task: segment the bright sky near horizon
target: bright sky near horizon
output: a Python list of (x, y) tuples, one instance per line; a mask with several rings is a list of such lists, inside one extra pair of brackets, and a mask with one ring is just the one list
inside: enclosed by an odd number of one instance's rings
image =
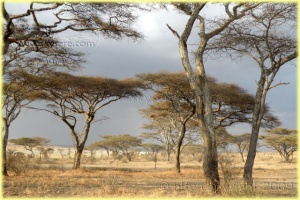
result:
[[(145, 39), (141, 42), (135, 43), (125, 40), (117, 41), (110, 39), (105, 39), (101, 36), (82, 33), (81, 34), (69, 32), (58, 36), (64, 41), (71, 42), (84, 40), (95, 44), (90, 47), (76, 47), (76, 50), (81, 50), (87, 53), (87, 62), (80, 71), (76, 72), (76, 74), (84, 75), (103, 76), (115, 78), (123, 78), (134, 77), (136, 74), (150, 72), (158, 72), (162, 70), (174, 72), (179, 71), (183, 71), (179, 55), (177, 38), (168, 30), (166, 24), (168, 24), (174, 29), (181, 33), (186, 22), (186, 17), (173, 10), (164, 10), (151, 13), (143, 13), (135, 26), (145, 35)], [(144, 130), (140, 127), (147, 121), (139, 114), (139, 109), (146, 108), (149, 101), (150, 96), (139, 99), (122, 101), (113, 103), (105, 107), (97, 113), (97, 117), (104, 116), (110, 117), (109, 119), (92, 125), (91, 131), (88, 138), (87, 145), (95, 141), (100, 140), (100, 135), (113, 134), (130, 134), (138, 136)], [(10, 139), (14, 138), (38, 136), (51, 139), (53, 145), (72, 145), (72, 140), (66, 125), (57, 118), (48, 113), (44, 112), (24, 109), (18, 118), (12, 124), (10, 131)], [(274, 114), (279, 116), (283, 127), (291, 129), (297, 129), (296, 114), (297, 116), (296, 103), (297, 68), (295, 62), (288, 64), (281, 69), (276, 77), (275, 82), (290, 82), (290, 84), (278, 87), (270, 91), (267, 98), (267, 102)], [(256, 85), (255, 81), (259, 78), (259, 70), (254, 61), (246, 58), (241, 61), (232, 61), (228, 59), (210, 60), (206, 60), (206, 70), (209, 75), (215, 77), (218, 81), (223, 82), (236, 83), (250, 92), (255, 95)], [(229, 133), (240, 134), (251, 131), (250, 125), (236, 125), (228, 129)], [(21, 2), (7, 6), (9, 12), (14, 12), (24, 10), (25, 6)], [(206, 15), (211, 15), (218, 14), (218, 10), (210, 8)]]

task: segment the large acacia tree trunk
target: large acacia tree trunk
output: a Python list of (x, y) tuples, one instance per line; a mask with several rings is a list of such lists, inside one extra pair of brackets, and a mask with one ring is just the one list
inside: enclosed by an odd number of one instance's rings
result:
[(91, 122), (93, 121), (94, 117), (94, 115), (92, 114), (86, 114), (87, 118), (85, 123), (85, 127), (83, 131), (82, 138), (79, 138), (74, 129), (74, 126), (71, 130), (72, 135), (74, 140), (75, 140), (75, 151), (74, 160), (73, 169), (79, 169), (80, 167), (81, 161), (81, 157), (83, 152), (90, 128)]
[[(220, 178), (219, 179), (218, 164), (218, 158), (216, 142), (215, 137), (215, 133), (212, 122), (212, 116), (207, 116), (205, 117), (198, 117), (198, 121), (200, 129), (203, 139), (203, 145), (204, 149), (203, 154), (203, 165), (202, 165), (205, 177), (206, 177), (206, 182), (211, 188), (213, 192), (219, 192)], [(204, 115), (203, 110), (199, 110), (201, 111), (197, 111), (197, 115)], [(196, 102), (201, 103), (199, 100)]]
[(6, 150), (8, 141), (9, 133), (9, 127), (5, 121), (3, 121), (3, 124), (4, 128), (3, 126), (4, 131), (3, 142), (2, 150), (3, 154), (3, 164), (2, 175), (7, 176), (8, 176), (7, 167), (7, 161)]
[[(205, 18), (200, 15), (200, 11), (205, 7), (205, 3), (185, 4), (176, 3), (174, 6), (189, 16), (189, 18), (181, 35), (167, 25), (172, 32), (179, 40), (179, 49), (181, 60), (192, 89), (194, 90), (196, 99), (196, 109), (197, 119), (204, 142), (204, 155), (203, 168), (207, 180), (211, 186), (213, 192), (218, 192), (220, 181), (218, 173), (218, 164), (214, 125), (213, 118), (212, 101), (206, 77), (203, 61), (203, 56), (205, 52), (208, 41), (222, 32), (234, 21), (243, 17), (247, 11), (257, 6), (259, 4), (239, 4), (233, 5), (232, 11), (230, 11), (229, 4), (223, 4), (228, 18), (225, 20), (221, 20), (212, 27), (206, 29), (205, 25), (206, 21)], [(200, 40), (196, 51), (194, 54), (196, 67), (194, 70), (190, 62), (187, 40), (190, 36), (196, 20), (200, 22), (197, 25), (198, 33)], [(240, 8), (239, 12), (236, 11)]]
[(243, 177), (246, 184), (250, 186), (253, 186), (253, 181), (252, 174), (256, 153), (258, 137), (259, 137), (259, 132), (264, 113), (265, 107), (265, 102), (267, 91), (265, 87), (265, 78), (267, 75), (262, 71), (261, 76), (259, 81), (257, 84), (257, 90), (255, 99), (255, 103), (252, 120), (252, 128), (250, 140), (249, 149), (246, 162), (244, 166), (244, 173)]
[(207, 184), (211, 187), (212, 192), (219, 192), (220, 179), (218, 169), (218, 160), (215, 131), (213, 119), (212, 100), (208, 83), (203, 62), (203, 54), (207, 41), (203, 39), (197, 50), (196, 57), (196, 71), (194, 72), (188, 60), (188, 54), (186, 42), (181, 40), (179, 44), (181, 57), (186, 59), (182, 59), (183, 64), (187, 73), (190, 84), (195, 93), (196, 103), (196, 114), (198, 123), (203, 139), (203, 145), (204, 149), (203, 158), (203, 168), (206, 179)]
[[(203, 61), (203, 53), (208, 40), (203, 39), (200, 44), (195, 55), (196, 59), (196, 71), (194, 72), (189, 60), (188, 52), (186, 43), (189, 33), (184, 33), (182, 37), (179, 38), (179, 50), (181, 59), (189, 81), (191, 88), (195, 91), (196, 109), (196, 114), (198, 123), (203, 139), (204, 152), (203, 157), (203, 168), (206, 179), (207, 184), (212, 188), (212, 192), (219, 192), (220, 180), (218, 170), (218, 162), (217, 149), (216, 145), (214, 124), (213, 120), (212, 101), (210, 92), (207, 80), (204, 66)], [(190, 32), (192, 27), (189, 23)]]
[(84, 145), (80, 145), (76, 147), (75, 150), (74, 158), (73, 169), (79, 169), (80, 167), (81, 161), (81, 157), (84, 149)]

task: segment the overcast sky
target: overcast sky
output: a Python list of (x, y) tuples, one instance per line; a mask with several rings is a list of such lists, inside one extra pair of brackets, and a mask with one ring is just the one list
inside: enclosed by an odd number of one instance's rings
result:
[[(105, 39), (100, 36), (92, 35), (84, 33), (79, 36), (73, 33), (69, 33), (61, 38), (66, 40), (71, 38), (75, 40), (84, 38), (88, 41), (93, 41), (97, 45), (93, 47), (77, 49), (78, 50), (83, 50), (88, 53), (84, 67), (76, 74), (83, 75), (103, 76), (117, 78), (123, 78), (132, 77), (139, 73), (156, 72), (163, 70), (174, 72), (183, 71), (179, 55), (177, 38), (167, 29), (166, 22), (174, 29), (181, 33), (185, 24), (187, 18), (179, 13), (169, 10), (143, 14), (140, 18), (136, 26), (146, 36), (142, 42), (134, 43), (125, 40), (119, 41)], [(147, 107), (149, 97), (134, 100), (125, 100), (113, 103), (105, 107), (97, 113), (97, 117), (106, 116), (110, 119), (101, 122), (93, 124), (87, 141), (87, 145), (100, 139), (99, 135), (114, 134), (129, 134), (138, 136), (144, 130), (140, 127), (147, 121), (140, 116), (139, 109)], [(48, 113), (39, 111), (27, 110), (24, 109), (20, 115), (12, 124), (10, 134), (10, 139), (14, 138), (38, 136), (51, 139), (51, 143), (57, 145), (72, 145), (72, 140), (66, 125), (56, 117)], [(279, 71), (274, 83), (281, 81), (290, 83), (291, 84), (274, 88), (268, 93), (267, 102), (275, 115), (279, 116), (283, 128), (296, 129), (296, 64), (288, 64)], [(256, 88), (255, 82), (259, 77), (259, 70), (255, 63), (251, 60), (247, 59), (237, 62), (221, 59), (219, 60), (209, 60), (205, 63), (207, 74), (216, 78), (221, 82), (235, 83), (248, 90), (250, 93), (255, 94)], [(228, 129), (229, 133), (240, 134), (251, 131), (250, 125), (237, 125)], [(218, 14), (219, 10), (214, 9), (210, 9), (207, 15), (211, 15)], [(17, 10), (21, 7), (19, 3), (9, 7)]]

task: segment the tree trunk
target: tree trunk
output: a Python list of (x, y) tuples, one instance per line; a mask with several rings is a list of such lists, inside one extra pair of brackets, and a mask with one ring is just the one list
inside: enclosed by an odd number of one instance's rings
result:
[(219, 192), (220, 178), (219, 179), (218, 167), (218, 163), (217, 150), (215, 141), (213, 142), (211, 138), (205, 136), (204, 143), (203, 162), (203, 168), (206, 179), (207, 184), (211, 186), (211, 188), (212, 192), (217, 193)]
[(169, 163), (170, 159), (170, 153), (171, 155), (170, 145), (168, 143), (167, 148), (167, 160)]
[(288, 162), (289, 162), (290, 158), (289, 160), (289, 155), (286, 155), (285, 157), (285, 161)]
[(247, 158), (244, 168), (244, 173), (243, 177), (246, 185), (251, 186), (252, 188), (253, 184), (252, 172), (253, 170), (254, 162), (256, 154), (257, 144), (261, 122), (263, 118), (264, 112), (266, 94), (265, 83), (265, 75), (262, 69), (260, 80), (257, 84), (257, 90), (255, 99), (255, 103), (252, 120), (252, 128), (249, 147)]
[(3, 166), (2, 175), (4, 176), (8, 176), (7, 167), (7, 161), (6, 150), (8, 141), (9, 133), (9, 127), (5, 121), (3, 121), (4, 129), (3, 144), (2, 150), (3, 152)]
[(200, 130), (202, 134), (203, 140), (204, 149), (203, 166), (204, 173), (208, 184), (210, 185), (213, 193), (219, 193), (220, 191), (219, 189), (220, 181), (218, 169), (218, 154), (217, 150), (214, 123), (213, 117), (212, 102), (210, 91), (206, 77), (205, 70), (203, 63), (203, 57), (202, 57), (204, 49), (206, 45), (205, 40), (198, 48), (198, 54), (196, 58), (196, 66), (195, 81), (190, 85), (195, 88), (196, 100), (196, 112)]
[(175, 165), (177, 173), (180, 173), (181, 172), (180, 163), (180, 148), (179, 143), (176, 147), (176, 164)]
[(181, 148), (185, 134), (186, 130), (186, 126), (184, 122), (182, 125), (182, 127), (179, 139), (178, 140), (176, 147), (176, 164), (175, 166), (178, 173), (182, 172), (181, 171), (180, 164), (180, 158)]
[(73, 169), (79, 169), (80, 167), (81, 161), (81, 157), (84, 149), (84, 145), (80, 145), (76, 147), (74, 156), (74, 160)]
[(243, 151), (240, 149), (238, 149), (238, 151), (240, 154), (243, 162), (245, 162), (244, 157)]
[(127, 157), (129, 162), (132, 160), (130, 154), (131, 153), (126, 152), (126, 157)]
[(107, 148), (106, 152), (107, 150), (108, 159), (109, 161), (110, 153), (109, 155), (109, 150)]
[(245, 162), (244, 156), (242, 151), (240, 154), (241, 154), (242, 161)]
[(69, 159), (72, 159), (71, 154), (71, 150), (72, 149), (68, 148), (68, 155)]
[(71, 128), (71, 132), (74, 140), (75, 140), (75, 153), (74, 160), (73, 169), (77, 169), (80, 168), (81, 157), (83, 152), (86, 141), (88, 137), (88, 135), (90, 128), (91, 122), (93, 121), (94, 117), (94, 115), (90, 113), (86, 115), (87, 117), (85, 124), (84, 130), (83, 132), (83, 136), (80, 142), (79, 139), (75, 132), (74, 127), (69, 127)]
[(211, 187), (211, 191), (214, 193), (219, 193), (220, 191), (219, 189), (220, 181), (218, 169), (218, 155), (215, 136), (215, 131), (213, 121), (212, 107), (212, 103), (207, 81), (205, 75), (203, 63), (198, 63), (199, 68), (202, 68), (202, 76), (200, 72), (199, 79), (198, 90), (202, 91), (196, 97), (196, 112), (200, 130), (203, 138), (203, 144), (204, 148), (203, 157), (203, 168), (206, 179), (207, 184)]

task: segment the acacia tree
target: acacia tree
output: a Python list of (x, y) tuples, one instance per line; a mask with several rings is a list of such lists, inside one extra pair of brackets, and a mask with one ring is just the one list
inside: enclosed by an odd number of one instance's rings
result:
[[(224, 4), (226, 19), (222, 20), (218, 19), (216, 23), (209, 27), (206, 27), (207, 19), (199, 12), (205, 8), (206, 3), (195, 3), (191, 4), (177, 3), (172, 4), (184, 14), (188, 16), (188, 20), (184, 29), (181, 35), (168, 25), (168, 27), (171, 31), (178, 39), (180, 57), (191, 87), (195, 93), (196, 105), (196, 116), (203, 139), (204, 154), (203, 159), (203, 169), (208, 184), (211, 185), (212, 192), (218, 192), (220, 181), (218, 170), (218, 160), (214, 127), (212, 103), (211, 93), (209, 88), (205, 70), (204, 60), (204, 56), (207, 44), (209, 40), (216, 36), (226, 29), (231, 23), (243, 17), (248, 11), (257, 6), (257, 4), (246, 3), (234, 4), (228, 3)], [(195, 60), (195, 69), (193, 69), (190, 59), (188, 46), (187, 42), (191, 34), (193, 27), (197, 27), (198, 31), (199, 41), (194, 54)], [(196, 21), (200, 24), (196, 26)]]
[(25, 149), (31, 152), (33, 158), (35, 155), (33, 149), (34, 147), (38, 147), (38, 146), (42, 147), (43, 146), (50, 142), (51, 141), (45, 138), (37, 137), (30, 138), (26, 137), (20, 137), (22, 138), (8, 140), (12, 143), (17, 145), (21, 145), (24, 146)]
[[(13, 44), (9, 46), (6, 52), (3, 56), (3, 79), (4, 81), (2, 90), (3, 92), (2, 116), (3, 120), (3, 171), (3, 175), (7, 176), (6, 161), (6, 149), (9, 136), (9, 129), (12, 123), (19, 115), (23, 107), (35, 100), (34, 96), (36, 93), (33, 88), (27, 87), (29, 83), (25, 83), (19, 73), (41, 74), (46, 73), (52, 70), (63, 69), (73, 70), (77, 69), (84, 60), (82, 59), (83, 53), (72, 51), (71, 49), (64, 47), (52, 46), (43, 46), (39, 47), (39, 52), (36, 52), (32, 46), (21, 46)], [(40, 38), (40, 42), (45, 42), (48, 38)], [(54, 60), (57, 61), (53, 63), (49, 62)]]
[(113, 152), (117, 151), (113, 148), (115, 147), (111, 145), (113, 144), (108, 140), (100, 140), (102, 141), (98, 141), (91, 144), (92, 145), (97, 148), (101, 148), (105, 149), (107, 153), (108, 159), (110, 158), (110, 151)]
[(113, 152), (116, 157), (119, 153), (121, 153), (127, 157), (128, 161), (130, 161), (132, 160), (131, 149), (135, 147), (141, 146), (142, 142), (142, 139), (137, 138), (137, 137), (126, 134), (122, 135), (110, 135), (100, 136), (104, 139), (95, 143), (95, 145), (106, 149), (108, 153), (109, 150), (107, 149), (111, 149)]
[(176, 136), (171, 125), (169, 124), (167, 119), (163, 116), (160, 116), (153, 113), (148, 112), (145, 110), (146, 111), (141, 111), (143, 115), (147, 118), (149, 118), (151, 122), (147, 124), (143, 124), (143, 128), (152, 131), (150, 132), (145, 132), (141, 134), (141, 138), (142, 137), (146, 139), (154, 139), (162, 143), (165, 149), (165, 150), (167, 157), (167, 161), (170, 161), (170, 156), (173, 151), (174, 153), (174, 149)]
[[(189, 131), (188, 140), (185, 145), (194, 142), (198, 139), (198, 133), (195, 138), (195, 131), (197, 131), (197, 121), (194, 116), (196, 112), (195, 94), (192, 89), (186, 76), (182, 73), (175, 73), (161, 72), (159, 73), (155, 73), (141, 74), (137, 76), (148, 86), (146, 87), (156, 92), (153, 97), (154, 104), (150, 104), (149, 108), (141, 110), (144, 116), (152, 120), (158, 117), (156, 124), (167, 123), (174, 132), (173, 136), (175, 143), (176, 167), (178, 173), (180, 173), (180, 153), (183, 147), (183, 141), (186, 136), (186, 131)], [(209, 88), (211, 92), (214, 124), (213, 127), (216, 131), (216, 137), (221, 139), (217, 139), (216, 145), (221, 148), (225, 148), (231, 137), (230, 136), (223, 127), (231, 126), (236, 123), (250, 123), (253, 110), (254, 101), (254, 97), (246, 92), (247, 91), (233, 84), (223, 83), (218, 83), (213, 77), (208, 77)], [(277, 117), (273, 116), (267, 109), (264, 116), (264, 127), (273, 127), (279, 124)], [(165, 120), (161, 122), (161, 118), (165, 118)]]
[(197, 155), (201, 155), (201, 157), (199, 159), (200, 162), (202, 160), (203, 146), (200, 144), (190, 144), (188, 145), (184, 148), (182, 153), (187, 155), (191, 155), (193, 157), (191, 158), (196, 158)]
[[(16, 14), (11, 14), (9, 10), (6, 9), (6, 3), (2, 2), (2, 13), (4, 21), (3, 40), (3, 51), (5, 55), (12, 44), (20, 46), (31, 46), (38, 52), (41, 46), (52, 46), (56, 43), (51, 36), (70, 30), (80, 32), (86, 31), (103, 35), (104, 37), (117, 39), (126, 38), (134, 40), (142, 38), (142, 35), (132, 27), (136, 20), (137, 16), (135, 11), (140, 10), (146, 11), (147, 7), (140, 4), (112, 3), (72, 3), (66, 2), (60, 3), (32, 2), (28, 4), (28, 8), (24, 13)], [(44, 14), (52, 15), (56, 18), (54, 20), (50, 20), (45, 24), (40, 22)]]
[(276, 129), (267, 130), (266, 133), (268, 134), (260, 136), (260, 140), (264, 141), (265, 145), (272, 148), (278, 152), (284, 159), (286, 162), (290, 161), (290, 158), (297, 149), (297, 130), (293, 130), (282, 128), (274, 128)]
[[(143, 85), (138, 81), (131, 79), (119, 80), (100, 77), (74, 76), (70, 74), (59, 72), (54, 72), (49, 75), (43, 76), (38, 76), (26, 75), (28, 80), (29, 80), (39, 87), (38, 89), (43, 92), (40, 96), (40, 99), (48, 103), (46, 107), (41, 108), (33, 107), (28, 108), (46, 111), (58, 117), (69, 127), (75, 150), (73, 170), (80, 167), (81, 156), (91, 127), (92, 122), (95, 122), (95, 115), (101, 108), (121, 99), (141, 96), (139, 89)], [(78, 118), (84, 116), (84, 129), (80, 132), (76, 130), (78, 122)]]
[(278, 86), (288, 84), (288, 83), (281, 82), (274, 84), (272, 84), (279, 70), (297, 57), (296, 26), (296, 4), (282, 4), (266, 3), (259, 6), (251, 11), (245, 20), (233, 23), (212, 42), (210, 48), (227, 53), (233, 58), (235, 54), (237, 57), (246, 56), (252, 59), (260, 69), (260, 75), (258, 80), (256, 83), (257, 87), (255, 99), (255, 105), (253, 111), (251, 137), (250, 139), (249, 150), (244, 168), (244, 174), (243, 176), (246, 183), (251, 186), (253, 185), (252, 171), (256, 154), (257, 144), (259, 136), (259, 132), (265, 109), (265, 105), (267, 94), (269, 90)]
[(243, 133), (245, 134), (234, 136), (233, 137), (233, 143), (237, 145), (237, 150), (240, 154), (243, 162), (245, 162), (244, 155), (245, 150), (247, 153), (249, 149), (249, 143), (251, 135), (250, 133)]
[[(155, 95), (153, 96), (153, 100), (157, 102), (150, 106), (150, 110), (145, 110), (143, 111), (151, 113), (154, 111), (158, 116), (164, 117), (168, 119), (169, 123), (177, 136), (176, 139), (175, 148), (176, 164), (175, 166), (178, 173), (181, 171), (180, 166), (180, 154), (182, 150), (183, 146), (183, 141), (185, 137), (189, 120), (193, 117), (196, 111), (196, 107), (193, 99), (194, 93), (187, 89), (189, 86), (185, 76), (177, 76), (178, 74), (163, 73), (149, 74), (141, 74), (137, 76), (147, 85), (149, 89), (155, 91)], [(189, 133), (189, 141), (185, 145), (192, 142), (195, 142), (197, 139), (193, 133), (196, 130), (192, 128), (194, 124), (190, 122)]]
[(31, 90), (33, 89), (23, 82), (25, 80), (20, 79), (18, 75), (19, 73), (15, 71), (11, 71), (8, 76), (5, 76), (5, 82), (3, 83), (2, 92), (2, 120), (3, 144), (2, 148), (3, 158), (3, 169), (2, 173), (4, 176), (8, 176), (6, 162), (6, 150), (9, 137), (9, 132), (12, 122), (17, 119), (17, 118), (21, 112), (21, 109), (29, 104), (37, 98), (38, 92)]
[(227, 149), (228, 145), (232, 143), (233, 141), (233, 136), (227, 132), (226, 128), (222, 127), (220, 127), (216, 129), (216, 142), (217, 148), (219, 148), (221, 150), (225, 151)]
[(155, 168), (156, 170), (157, 157), (158, 153), (164, 149), (164, 147), (160, 145), (152, 143), (145, 143), (147, 144), (143, 144), (142, 147), (147, 151), (147, 155), (148, 153), (151, 157), (152, 155), (153, 160), (155, 163), (154, 169)]
[[(170, 148), (168, 152), (170, 153), (171, 147), (169, 142), (172, 142), (172, 144), (175, 148), (175, 154), (176, 160), (175, 167), (178, 173), (180, 173), (180, 154), (183, 148), (190, 143), (195, 142), (199, 139), (199, 135), (195, 131), (195, 125), (193, 122), (188, 120), (194, 115), (194, 108), (192, 108), (187, 105), (182, 103), (176, 102), (176, 108), (169, 102), (157, 102), (154, 104), (150, 104), (149, 108), (140, 110), (147, 118), (151, 117), (155, 121), (161, 124), (166, 123), (162, 126), (158, 127), (158, 129), (168, 126), (169, 128), (168, 132), (162, 132), (166, 134), (161, 135), (170, 137), (166, 139), (168, 145), (166, 147)], [(149, 133), (144, 133), (144, 135), (150, 136)], [(165, 118), (164, 122), (159, 120)], [(143, 128), (149, 128), (147, 125)], [(163, 129), (159, 131), (164, 131)], [(168, 156), (169, 159), (169, 153)]]
[(90, 160), (92, 163), (95, 159), (95, 156), (97, 151), (99, 148), (95, 143), (93, 143), (91, 144), (84, 149), (87, 150), (90, 152)]

